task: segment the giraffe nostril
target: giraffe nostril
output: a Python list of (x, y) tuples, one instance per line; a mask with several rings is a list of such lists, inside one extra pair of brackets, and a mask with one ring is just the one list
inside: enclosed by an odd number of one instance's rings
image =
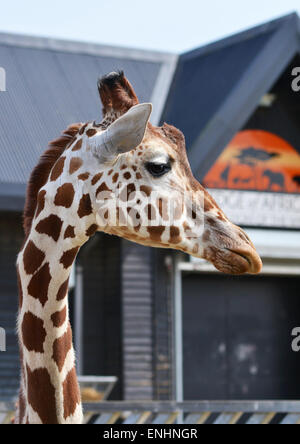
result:
[(251, 242), (249, 238), (244, 232), (240, 231), (239, 233), (239, 237), (244, 241), (248, 243)]

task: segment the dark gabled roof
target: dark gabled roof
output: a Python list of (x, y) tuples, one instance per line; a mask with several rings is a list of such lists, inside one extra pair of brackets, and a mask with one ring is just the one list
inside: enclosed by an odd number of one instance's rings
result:
[[(46, 149), (49, 141), (57, 137), (70, 123), (97, 120), (101, 119), (101, 106), (97, 89), (97, 78), (109, 72), (122, 69), (133, 84), (140, 101), (154, 101), (154, 112), (161, 114), (176, 65), (177, 56), (160, 53), (40, 38), (5, 34), (0, 34), (0, 66), (6, 70), (6, 92), (0, 92), (0, 209), (19, 209), (23, 206), (26, 182), (41, 153)], [(160, 117), (154, 114), (152, 118), (156, 124)]]
[(196, 176), (200, 181), (221, 152), (237, 131), (243, 126), (255, 109), (261, 98), (271, 87), (300, 48), (300, 21), (297, 14), (292, 14), (218, 42), (180, 56), (161, 121), (166, 121), (180, 128), (185, 133), (191, 166)]

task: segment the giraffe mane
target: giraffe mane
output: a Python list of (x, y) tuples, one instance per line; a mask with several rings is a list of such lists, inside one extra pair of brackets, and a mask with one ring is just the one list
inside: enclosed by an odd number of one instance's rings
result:
[(53, 167), (56, 162), (65, 150), (68, 145), (72, 144), (78, 132), (83, 124), (81, 123), (77, 123), (69, 126), (62, 134), (59, 138), (50, 142), (48, 148), (41, 156), (38, 163), (32, 171), (27, 187), (25, 203), (23, 215), (23, 226), (26, 238), (27, 238), (30, 232), (33, 218), (34, 216), (37, 204), (37, 197), (40, 190), (46, 183)]

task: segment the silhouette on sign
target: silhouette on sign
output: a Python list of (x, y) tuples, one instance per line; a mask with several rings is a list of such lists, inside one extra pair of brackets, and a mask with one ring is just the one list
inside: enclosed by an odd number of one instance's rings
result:
[(236, 135), (225, 149), (216, 162), (204, 177), (203, 184), (210, 188), (226, 189), (266, 191), (271, 192), (294, 193), (300, 194), (300, 152), (292, 146), (285, 140), (277, 135), (263, 130), (243, 130), (236, 134)]
[(279, 156), (279, 154), (274, 152), (270, 153), (262, 149), (252, 148), (254, 147), (250, 147), (240, 151), (240, 154), (235, 158), (239, 159), (239, 162), (246, 165), (253, 166), (259, 161), (261, 161), (265, 162), (269, 160)]
[(273, 185), (275, 185), (279, 186), (283, 191), (285, 182), (284, 176), (283, 174), (276, 172), (271, 171), (273, 170), (265, 170), (263, 174), (263, 177), (265, 177), (269, 178), (269, 190), (271, 190)]
[(293, 181), (299, 186), (300, 186), (300, 175), (297, 175), (293, 177)]
[(237, 177), (233, 179), (233, 182), (236, 184), (240, 183), (244, 184), (248, 184), (252, 179), (251, 177), (243, 179), (244, 178)]
[(223, 180), (227, 183), (228, 181), (230, 169), (230, 165), (228, 166), (227, 166), (224, 170), (221, 175), (221, 179)]

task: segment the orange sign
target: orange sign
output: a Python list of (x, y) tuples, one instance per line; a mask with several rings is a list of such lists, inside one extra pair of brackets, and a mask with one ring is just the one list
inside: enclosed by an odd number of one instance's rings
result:
[(238, 133), (219, 157), (216, 162), (204, 178), (203, 183), (206, 188), (226, 189), (251, 190), (292, 193), (300, 193), (300, 154), (288, 143), (283, 139), (276, 135), (262, 130), (246, 130)]

